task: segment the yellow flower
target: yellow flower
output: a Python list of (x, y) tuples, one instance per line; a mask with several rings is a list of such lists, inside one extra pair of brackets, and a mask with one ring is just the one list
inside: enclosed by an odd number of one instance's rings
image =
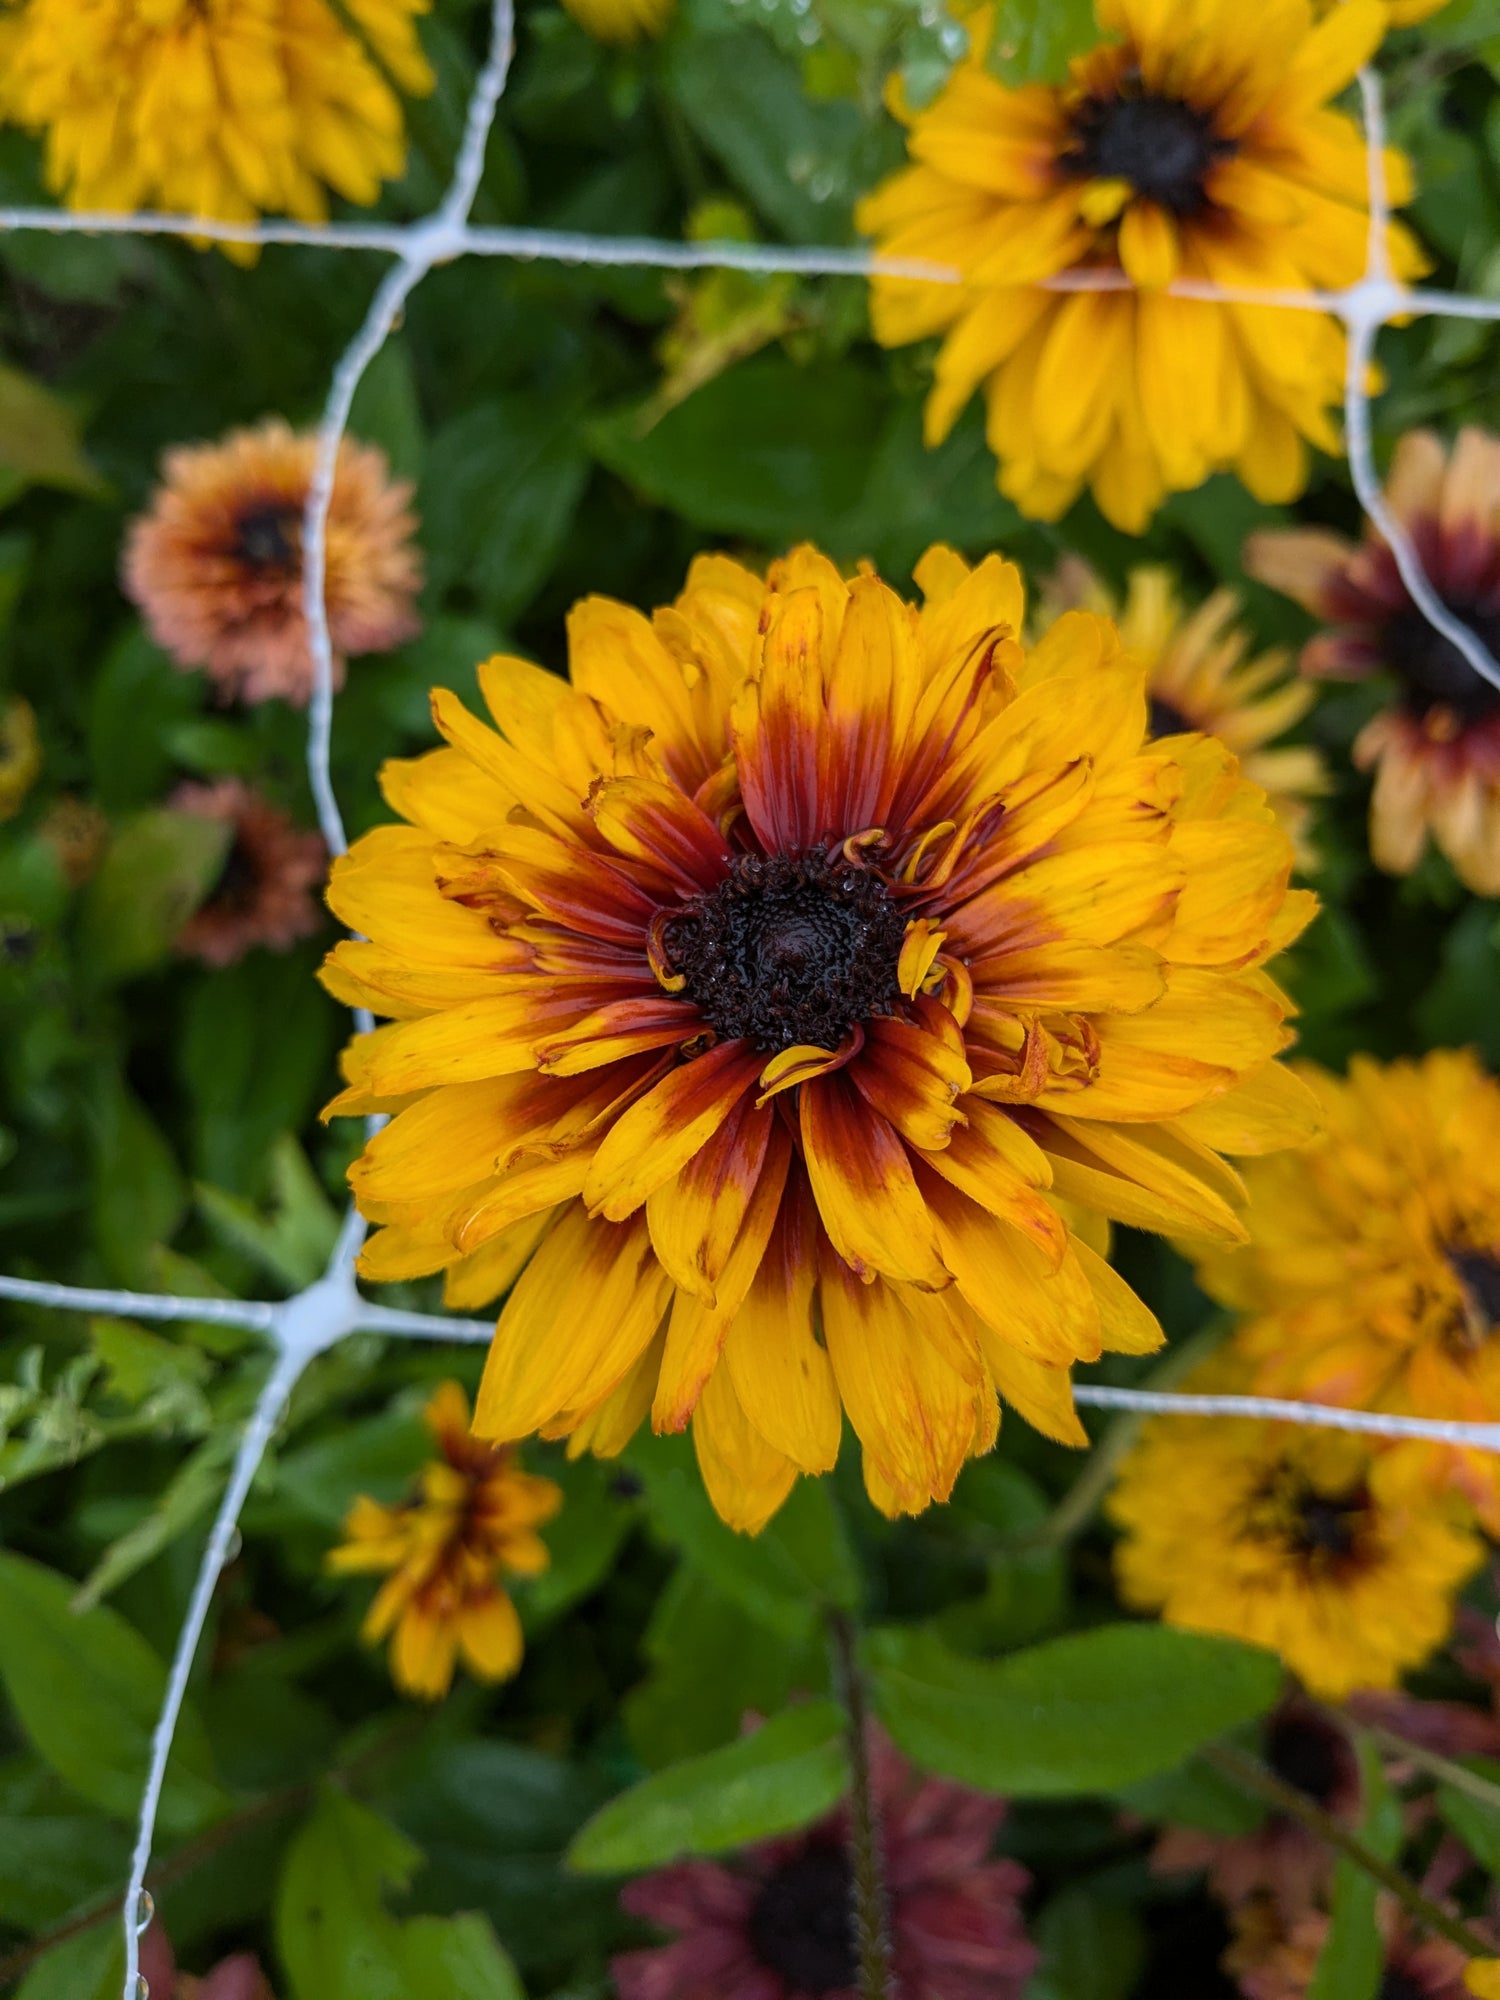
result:
[(451, 1380), (438, 1387), (425, 1412), (442, 1456), (424, 1466), (415, 1498), (387, 1507), (361, 1495), (345, 1521), (346, 1542), (327, 1556), (334, 1573), (390, 1573), (364, 1621), (363, 1636), (373, 1644), (391, 1635), (390, 1666), (397, 1687), (419, 1698), (438, 1699), (448, 1690), (459, 1657), (477, 1678), (493, 1682), (511, 1677), (521, 1664), (523, 1641), (519, 1618), (500, 1580), (502, 1573), (533, 1577), (547, 1568), (550, 1554), (534, 1529), (557, 1513), (562, 1495), (554, 1482), (522, 1472), (511, 1450), (478, 1442), (469, 1433), (469, 1405), (461, 1386)]
[(1500, 1959), (1471, 1960), (1464, 1970), (1463, 1977), (1465, 1990), (1479, 2000), (1500, 2000)]
[[(9, 26), (0, 85), (0, 113), (45, 136), (47, 184), (77, 209), (123, 211), (145, 208), (250, 222), (259, 212), (284, 213), (314, 223), (327, 218), (327, 188), (357, 204), (374, 203), (382, 181), (404, 172), (405, 147), (401, 106), (383, 71), (414, 95), (431, 90), (433, 79), (413, 26), (431, 0), (352, 0), (346, 11), (367, 48), (326, 0), (22, 0)], [(227, 252), (249, 262), (253, 246)]]
[(673, 11), (675, 0), (561, 0), (565, 9), (587, 33), (606, 44), (625, 45), (647, 37), (656, 37), (663, 32)]
[[(1240, 1336), (1260, 1392), (1450, 1420), (1500, 1421), (1500, 1087), (1469, 1052), (1441, 1051), (1383, 1067), (1365, 1056), (1353, 1059), (1347, 1082), (1306, 1067), (1324, 1109), (1326, 1136), (1300, 1153), (1249, 1166), (1251, 1243), (1240, 1251), (1201, 1248), (1199, 1278), (1216, 1299), (1254, 1315)], [(1419, 1443), (1390, 1448), (1397, 1467), (1415, 1480), (1451, 1482), (1460, 1488), (1492, 1533), (1500, 1533), (1500, 1457)]]
[[(1164, 288), (1177, 277), (1251, 287), (1333, 287), (1358, 279), (1366, 257), (1366, 160), (1354, 120), (1326, 107), (1378, 45), (1387, 21), (1379, 0), (1348, 0), (1316, 25), (1308, 1), (1097, 0), (1099, 27), (1118, 38), (1073, 61), (1066, 85), (1007, 89), (984, 66), (990, 13), (974, 17), (970, 52), (931, 106), (907, 118), (912, 163), (864, 200), (857, 219), (883, 253), (958, 265), (962, 285), (880, 277), (872, 282), (873, 329), (886, 346), (944, 335), (925, 418), (928, 444), (938, 443), (982, 384), (1001, 488), (1030, 514), (1055, 519), (1087, 483), (1113, 523), (1137, 533), (1167, 491), (1194, 487), (1215, 470), (1232, 467), (1260, 499), (1289, 500), (1305, 485), (1308, 442), (1333, 452), (1340, 441), (1329, 411), (1341, 396), (1345, 336), (1327, 315), (1169, 297)], [(1394, 265), (1404, 276), (1422, 268), (1412, 241), (1397, 227), (1390, 238)], [(1038, 284), (1064, 272), (1119, 288), (1048, 291)], [(1394, 199), (1410, 194), (1406, 163), (1394, 153), (1387, 163)]]
[(1316, 692), (1304, 681), (1288, 677), (1286, 654), (1277, 648), (1248, 659), (1249, 635), (1233, 622), (1241, 606), (1233, 590), (1220, 588), (1189, 614), (1182, 605), (1171, 570), (1145, 565), (1131, 570), (1123, 613), (1080, 558), (1068, 557), (1048, 591), (1052, 600), (1116, 615), (1121, 641), (1147, 668), (1150, 734), (1161, 739), (1192, 730), (1215, 736), (1237, 755), (1242, 775), (1262, 789), (1306, 867), (1313, 859), (1308, 840), (1313, 799), (1329, 789), (1322, 757), (1314, 747), (1273, 745), (1311, 708)]
[(1048, 1434), (1081, 1443), (1068, 1374), (1073, 1360), (1157, 1345), (1155, 1320), (1048, 1200), (1048, 1192), (1136, 1225), (1240, 1239), (1235, 1179), (1212, 1148), (1255, 1151), (1307, 1134), (1310, 1098), (1273, 1060), (1288, 1040), (1285, 1003), (1261, 968), (1316, 907), (1288, 887), (1290, 843), (1222, 745), (1201, 737), (1148, 746), (1143, 675), (1106, 621), (1073, 612), (1027, 653), (1021, 576), (994, 555), (975, 568), (941, 547), (919, 563), (920, 610), (864, 569), (852, 582), (806, 547), (759, 577), (722, 555), (696, 559), (684, 595), (652, 619), (600, 597), (570, 615), (571, 683), (504, 656), (478, 670), (498, 734), (438, 690), (433, 714), (450, 747), (385, 769), (386, 797), (411, 824), (376, 829), (335, 868), (329, 901), (354, 932), (324, 970), (329, 990), (397, 1019), (349, 1047), (339, 1113), (394, 1112), (350, 1173), (361, 1210), (378, 1224), (361, 1268), (377, 1280), (445, 1269), (450, 1303), (477, 1305), (508, 1289), (475, 1414), (483, 1436), (572, 1435), (575, 1449), (618, 1450), (650, 1409), (658, 1430), (692, 1429), (707, 1487), (727, 1520), (758, 1529), (802, 1473), (832, 1468), (847, 1410), (876, 1503), (893, 1514), (947, 1496), (966, 1457), (994, 1441), (999, 1393)]
[(0, 711), (0, 822), (10, 819), (18, 813), (42, 766), (42, 756), (34, 711), (26, 701), (16, 697)]
[[(1344, 680), (1386, 674), (1397, 697), (1364, 727), (1354, 745), (1355, 764), (1376, 771), (1370, 814), (1370, 851), (1379, 866), (1397, 875), (1412, 872), (1430, 835), (1466, 884), (1480, 895), (1500, 896), (1500, 691), (1416, 610), (1384, 538), (1369, 524), (1357, 545), (1323, 528), (1263, 532), (1250, 537), (1245, 550), (1246, 570), (1301, 602), (1327, 626), (1301, 654), (1305, 674)], [(1500, 656), (1500, 437), (1466, 426), (1449, 452), (1432, 432), (1408, 432), (1396, 446), (1386, 490), (1391, 510), (1413, 539), (1440, 600)]]
[[(1456, 1591), (1482, 1560), (1483, 1546), (1459, 1503), (1387, 1490), (1381, 1460), (1367, 1438), (1268, 1421), (1175, 1415), (1151, 1419), (1124, 1464), (1107, 1506), (1125, 1533), (1114, 1554), (1118, 1583), (1128, 1604), (1159, 1611), (1170, 1624), (1233, 1636), (1278, 1652), (1315, 1695), (1339, 1700), (1358, 1688), (1391, 1688), (1402, 1672), (1421, 1663), (1448, 1634)], [(1190, 1392), (1244, 1391), (1253, 1372), (1239, 1355), (1218, 1355), (1181, 1385)]]

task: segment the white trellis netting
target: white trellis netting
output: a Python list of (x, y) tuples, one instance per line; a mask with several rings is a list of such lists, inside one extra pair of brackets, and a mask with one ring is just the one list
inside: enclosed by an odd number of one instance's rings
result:
[[(375, 251), (395, 260), (378, 287), (362, 325), (334, 371), (319, 432), (319, 447), (304, 518), (305, 602), (315, 672), (308, 713), (307, 770), (320, 826), (331, 854), (347, 846), (330, 775), (334, 661), (324, 599), (325, 535), (338, 450), (358, 386), (416, 285), (437, 265), (465, 255), (663, 269), (734, 268), (754, 273), (868, 276), (878, 271), (940, 283), (962, 282), (957, 269), (915, 260), (881, 259), (864, 250), (662, 241), (521, 228), (477, 228), (468, 220), (513, 49), (514, 0), (493, 0), (490, 52), (474, 88), (449, 190), (430, 217), (405, 226), (348, 222), (316, 227), (277, 219), (251, 224), (150, 213), (118, 215), (0, 207), (0, 230), (175, 235), (211, 241)], [(151, 2000), (139, 1968), (139, 1939), (153, 1912), (145, 1886), (163, 1782), (193, 1661), (249, 1490), (297, 1380), (312, 1359), (355, 1330), (411, 1339), (488, 1341), (492, 1323), (394, 1310), (364, 1300), (354, 1283), (354, 1264), (366, 1227), (351, 1208), (325, 1274), (296, 1297), (282, 1302), (200, 1299), (78, 1287), (0, 1276), (0, 1297), (63, 1310), (237, 1326), (267, 1335), (273, 1363), (240, 1442), (206, 1543), (155, 1729), (123, 1911), (126, 1954), (124, 2000)], [(1335, 293), (1221, 287), (1185, 278), (1168, 287), (1178, 296), (1332, 313), (1347, 327), (1346, 444), (1359, 502), (1389, 543), (1415, 604), (1481, 676), (1500, 688), (1500, 664), (1435, 595), (1411, 541), (1385, 504), (1373, 458), (1366, 382), (1379, 328), (1399, 317), (1426, 314), (1500, 321), (1500, 302), (1396, 282), (1386, 256), (1383, 104), (1378, 76), (1368, 70), (1359, 77), (1368, 154), (1370, 227), (1366, 269), (1359, 283)], [(1081, 1384), (1075, 1392), (1080, 1404), (1123, 1411), (1257, 1417), (1500, 1452), (1500, 1426), (1343, 1410), (1319, 1404), (1239, 1395), (1196, 1395)], [(1126, 286), (1122, 273), (1061, 275), (1049, 289)], [(356, 1026), (368, 1030), (372, 1017), (356, 1009)]]

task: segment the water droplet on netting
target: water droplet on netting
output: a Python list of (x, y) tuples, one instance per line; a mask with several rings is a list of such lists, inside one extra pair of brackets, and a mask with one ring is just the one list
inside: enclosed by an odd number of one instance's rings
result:
[(238, 1559), (243, 1547), (243, 1537), (239, 1528), (235, 1527), (232, 1531), (226, 1547), (223, 1566), (226, 1568)]
[(136, 1982), (136, 2000), (151, 2000), (149, 1984), (143, 1975), (138, 1975)]
[(154, 1899), (150, 1891), (143, 1888), (140, 1892), (137, 1903), (137, 1918), (136, 1925), (137, 1935), (144, 1933), (149, 1927), (155, 1915), (155, 1907)]

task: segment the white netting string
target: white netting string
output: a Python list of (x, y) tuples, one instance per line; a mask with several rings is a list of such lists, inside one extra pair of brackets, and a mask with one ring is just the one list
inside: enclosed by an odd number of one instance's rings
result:
[[(111, 214), (0, 206), (0, 231), (178, 236), (212, 242), (371, 251), (395, 258), (330, 382), (304, 518), (305, 608), (315, 675), (308, 711), (307, 769), (320, 827), (331, 854), (343, 853), (347, 843), (330, 771), (334, 692), (333, 653), (325, 603), (326, 531), (337, 460), (356, 390), (415, 287), (436, 265), (464, 256), (682, 270), (728, 268), (759, 274), (904, 277), (945, 284), (963, 283), (962, 272), (941, 263), (882, 257), (863, 249), (681, 242), (517, 227), (478, 227), (468, 221), (514, 46), (513, 0), (493, 0), (490, 51), (472, 93), (450, 187), (433, 214), (409, 225), (345, 222), (313, 226), (275, 218), (251, 224), (159, 213)], [(365, 1223), (351, 1207), (325, 1273), (302, 1293), (280, 1302), (190, 1298), (60, 1284), (0, 1275), (0, 1298), (64, 1311), (236, 1326), (268, 1335), (274, 1361), (241, 1438), (204, 1550), (155, 1729), (123, 1911), (126, 1957), (123, 2000), (151, 2000), (139, 1969), (139, 1941), (155, 1910), (146, 1884), (160, 1799), (187, 1684), (220, 1574), (233, 1551), (240, 1513), (291, 1393), (310, 1361), (351, 1333), (481, 1343), (491, 1338), (492, 1322), (396, 1310), (364, 1300), (353, 1279)], [(1341, 318), (1349, 335), (1344, 401), (1350, 474), (1362, 507), (1388, 543), (1415, 605), (1481, 676), (1500, 688), (1500, 666), (1471, 629), (1454, 618), (1434, 592), (1410, 538), (1385, 502), (1374, 462), (1367, 386), (1379, 330), (1394, 320), (1423, 315), (1500, 321), (1500, 301), (1399, 283), (1387, 256), (1383, 102), (1378, 76), (1368, 69), (1359, 75), (1368, 159), (1370, 225), (1365, 273), (1355, 285), (1334, 291), (1223, 286), (1182, 278), (1167, 288), (1181, 298), (1327, 312)], [(1202, 1395), (1086, 1384), (1074, 1391), (1082, 1405), (1138, 1413), (1251, 1417), (1500, 1453), (1500, 1423), (1450, 1422), (1257, 1396)], [(1120, 272), (1081, 271), (1047, 280), (1046, 290), (1123, 289), (1131, 282)], [(374, 1025), (365, 1010), (354, 1010), (359, 1029)]]

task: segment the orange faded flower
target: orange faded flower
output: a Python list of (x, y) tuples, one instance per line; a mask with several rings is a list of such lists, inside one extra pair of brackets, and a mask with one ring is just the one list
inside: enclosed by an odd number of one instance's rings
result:
[[(150, 635), (182, 668), (207, 670), (225, 700), (282, 698), (302, 706), (311, 692), (312, 664), (303, 609), (302, 522), (317, 449), (316, 439), (272, 418), (254, 428), (235, 431), (220, 443), (175, 448), (163, 460), (164, 479), (149, 508), (129, 529), (122, 568), (123, 587), (143, 613)], [(392, 481), (380, 450), (346, 439), (340, 447), (327, 529), (325, 593), (338, 685), (346, 656), (390, 650), (420, 629), (414, 603), (423, 578), (407, 482)]]
[(557, 1513), (562, 1497), (556, 1483), (523, 1472), (513, 1451), (476, 1440), (470, 1433), (468, 1400), (460, 1385), (449, 1380), (437, 1388), (424, 1413), (442, 1456), (423, 1467), (416, 1496), (393, 1507), (361, 1495), (345, 1521), (346, 1542), (328, 1555), (328, 1567), (337, 1573), (389, 1573), (365, 1620), (363, 1636), (374, 1644), (391, 1635), (390, 1668), (397, 1687), (423, 1699), (438, 1699), (448, 1690), (459, 1658), (479, 1680), (496, 1681), (512, 1677), (522, 1661), (523, 1639), (518, 1614), (500, 1579), (506, 1573), (527, 1577), (542, 1573), (551, 1557), (535, 1529)]
[[(1403, 875), (1417, 866), (1429, 833), (1467, 885), (1481, 895), (1500, 895), (1500, 689), (1482, 676), (1415, 608), (1385, 540), (1370, 523), (1358, 545), (1325, 529), (1270, 531), (1251, 536), (1244, 553), (1247, 570), (1302, 602), (1329, 628), (1309, 643), (1301, 656), (1304, 673), (1331, 678), (1389, 677), (1397, 698), (1366, 725), (1353, 747), (1356, 765), (1376, 770), (1370, 822), (1371, 852), (1381, 868)], [(1388, 503), (1410, 535), (1439, 598), (1500, 659), (1500, 439), (1471, 427), (1463, 429), (1450, 455), (1432, 432), (1409, 432), (1396, 447), (1387, 488)]]
[(493, 729), (439, 690), (433, 711), (450, 747), (385, 770), (386, 795), (410, 823), (374, 830), (335, 869), (329, 900), (360, 938), (338, 946), (324, 974), (331, 991), (396, 1019), (350, 1046), (339, 1112), (394, 1112), (350, 1173), (361, 1209), (378, 1224), (361, 1265), (375, 1279), (445, 1270), (450, 1303), (480, 1305), (508, 1289), (475, 1415), (484, 1436), (571, 1435), (575, 1449), (618, 1450), (642, 1420), (693, 1434), (708, 1489), (726, 1520), (757, 1529), (802, 1474), (833, 1467), (845, 1412), (863, 1445), (868, 1491), (886, 1512), (920, 1511), (996, 1436), (999, 1394), (1047, 1433), (1081, 1444), (1068, 1371), (1075, 1360), (1159, 1343), (1154, 1319), (1066, 1218), (1057, 1199), (1141, 1226), (1238, 1238), (1237, 1181), (1213, 1149), (1256, 1151), (1307, 1134), (1308, 1099), (1273, 1060), (1287, 1041), (1286, 1005), (1262, 967), (1315, 907), (1287, 885), (1293, 854), (1262, 797), (1211, 738), (1148, 744), (1144, 675), (1105, 620), (1073, 612), (1027, 651), (1023, 584), (1014, 566), (933, 549), (919, 563), (920, 609), (864, 569), (852, 582), (804, 547), (760, 577), (722, 555), (696, 559), (683, 595), (649, 619), (609, 599), (586, 599), (570, 616), (571, 683), (514, 658), (479, 669)]
[(177, 951), (213, 966), (231, 965), (256, 946), (282, 951), (316, 931), (322, 914), (315, 896), (326, 866), (326, 849), (319, 833), (297, 829), (285, 814), (238, 779), (222, 779), (211, 785), (183, 784), (168, 801), (176, 811), (229, 824), (232, 831), (222, 867), (207, 896), (176, 938)]

